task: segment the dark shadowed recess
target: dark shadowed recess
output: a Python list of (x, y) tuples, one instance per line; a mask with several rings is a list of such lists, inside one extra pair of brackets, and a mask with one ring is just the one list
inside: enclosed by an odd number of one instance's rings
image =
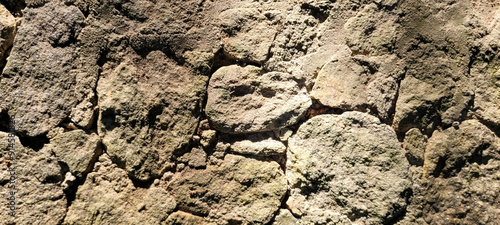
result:
[(15, 17), (21, 17), (22, 15), (22, 8), (23, 10), (26, 6), (26, 4), (24, 0), (0, 0), (0, 3), (6, 7)]

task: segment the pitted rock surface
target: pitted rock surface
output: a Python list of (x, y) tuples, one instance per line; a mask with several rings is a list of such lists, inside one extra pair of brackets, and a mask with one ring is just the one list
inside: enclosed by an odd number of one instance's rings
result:
[(301, 224), (325, 224), (348, 223), (383, 224), (396, 218), (404, 212), (411, 184), (408, 171), (409, 167), (395, 133), (389, 126), (381, 123), (377, 118), (364, 113), (356, 112), (346, 112), (341, 115), (319, 115), (302, 124), (296, 134), (289, 141), (287, 168), (287, 175), (291, 188), (291, 194), (287, 204), (294, 214), (301, 216)]

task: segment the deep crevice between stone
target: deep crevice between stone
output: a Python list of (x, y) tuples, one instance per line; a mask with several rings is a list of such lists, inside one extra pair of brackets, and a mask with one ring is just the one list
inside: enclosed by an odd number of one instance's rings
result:
[(28, 147), (32, 149), (37, 152), (43, 148), (46, 143), (47, 145), (50, 141), (50, 139), (46, 137), (46, 135), (45, 133), (40, 135), (32, 137), (28, 136), (23, 136), (19, 135), (18, 137), (20, 141), (23, 146)]
[(405, 218), (408, 212), (407, 207), (411, 204), (410, 200), (413, 196), (414, 194), (412, 189), (410, 188), (406, 188), (400, 195), (400, 197), (405, 199), (406, 205), (406, 207), (402, 208), (399, 214), (398, 214), (394, 217), (389, 219), (382, 224), (386, 225), (393, 225), (397, 224)]
[[(86, 182), (88, 174), (93, 171), (95, 164), (98, 160), (99, 157), (103, 154), (104, 154), (104, 148), (101, 142), (99, 141), (98, 145), (95, 151), (91, 161), (89, 163), (86, 170), (82, 175), (83, 176), (79, 177), (75, 175), (76, 178), (72, 185), (63, 191), (66, 197), (67, 203), (66, 208), (66, 212), (64, 216), (60, 222), (57, 224), (62, 224), (64, 221), (67, 215), (67, 213), (74, 200), (76, 199), (76, 194), (78, 190), (78, 188), (84, 184)], [(62, 169), (61, 171), (63, 175), (63, 179), (64, 181), (65, 177), (66, 172), (69, 172), (69, 168), (67, 164), (65, 162), (59, 161), (59, 166), (60, 164)]]
[(23, 16), (22, 11), (27, 5), (24, 0), (0, 0), (0, 3), (6, 7), (13, 16), (17, 17), (21, 17)]
[[(397, 88), (395, 97), (394, 97), (392, 106), (389, 110), (388, 113), (389, 117), (387, 121), (386, 120), (386, 124), (392, 127), (393, 125), (396, 112), (396, 108), (397, 102), (399, 98), (400, 94), (401, 86), (402, 81), (406, 78), (406, 76), (408, 68), (406, 66), (404, 69), (404, 72), (400, 78), (396, 80), (397, 84)], [(396, 133), (398, 134), (397, 130)], [(398, 139), (400, 138), (399, 136)]]
[(5, 109), (0, 109), (0, 131), (3, 132), (9, 132), (10, 116), (8, 115), (8, 111)]
[(209, 73), (209, 77), (211, 77), (216, 71), (222, 67), (226, 66), (235, 65), (239, 65), (243, 67), (247, 65), (252, 65), (261, 68), (263, 67), (259, 64), (254, 62), (247, 61), (243, 61), (236, 58), (230, 56), (221, 48), (215, 53), (211, 68)]

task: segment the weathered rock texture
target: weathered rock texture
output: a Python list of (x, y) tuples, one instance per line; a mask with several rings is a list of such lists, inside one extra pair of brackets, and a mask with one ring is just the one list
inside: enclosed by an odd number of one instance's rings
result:
[(63, 224), (137, 224), (141, 223), (150, 224), (161, 224), (176, 207), (176, 202), (172, 195), (167, 192), (164, 187), (155, 185), (148, 188), (137, 188), (127, 176), (127, 172), (119, 168), (110, 160), (108, 156), (103, 155), (96, 164), (94, 170), (88, 174), (86, 181), (78, 190), (76, 194), (76, 198), (67, 213)]
[(274, 214), (278, 211), (287, 188), (286, 180), (283, 173), (280, 168), (278, 163), (274, 162), (266, 162), (240, 156), (228, 154), (220, 166), (211, 166), (204, 170), (197, 170), (187, 169), (173, 177), (167, 188), (177, 199), (178, 207), (182, 210), (190, 212), (196, 215), (206, 216), (210, 220), (216, 222), (216, 224), (266, 224), (273, 218)]
[(301, 224), (333, 224), (338, 223), (345, 224), (353, 222), (368, 224), (381, 224), (388, 223), (403, 213), (406, 206), (406, 200), (410, 185), (408, 177), (408, 169), (409, 165), (404, 156), (404, 152), (397, 140), (396, 134), (389, 126), (380, 123), (378, 118), (358, 112), (347, 112), (341, 115), (322, 115), (314, 117), (303, 124), (289, 142), (289, 159), (287, 163), (287, 177), (291, 186), (291, 195), (287, 202), (292, 212), (302, 217)]
[(15, 116), (16, 128), (21, 135), (34, 136), (44, 134), (64, 121), (71, 112), (72, 108), (76, 106), (78, 100), (75, 92), (82, 87), (77, 80), (76, 68), (78, 67), (77, 59), (78, 57), (76, 39), (82, 29), (85, 17), (77, 7), (54, 3), (48, 3), (42, 7), (26, 9), (23, 14), (22, 22), (18, 29), (14, 42), (0, 81), (0, 95), (4, 97), (0, 107), (8, 110), (8, 115)]
[[(0, 202), (4, 208), (0, 213), (2, 219), (2, 223), (7, 224), (58, 224), (64, 219), (67, 208), (67, 199), (60, 184), (61, 184), (64, 175), (57, 159), (50, 152), (42, 151), (37, 152), (21, 144), (19, 138), (15, 137), (14, 142), (8, 142), (8, 133), (0, 132), (0, 152), (1, 156), (0, 191), (2, 195)], [(10, 191), (15, 191), (16, 217), (8, 215), (9, 211), (7, 198), (11, 197)], [(8, 143), (14, 143), (15, 153), (15, 160), (12, 160), (8, 152), (11, 148)], [(10, 188), (9, 185), (14, 185), (15, 189)]]
[[(454, 224), (498, 224), (500, 220), (500, 152), (500, 2), (490, 0), (273, 0), (214, 1), (210, 0), (165, 1), (149, 0), (0, 0), (0, 187), (1, 197), (0, 224), (126, 224), (231, 225), (270, 224), (274, 225), (391, 224), (405, 225)], [(16, 217), (9, 216), (7, 208), (12, 167), (16, 174)], [(15, 157), (9, 158), (8, 133), (15, 138)]]
[(457, 128), (452, 128), (442, 131), (435, 131), (433, 135), (429, 140), (425, 153), (425, 159), (423, 167), (423, 181), (427, 190), (424, 193), (424, 219), (430, 224), (437, 224), (445, 222), (453, 224), (494, 224), (500, 220), (500, 210), (498, 206), (500, 195), (500, 139), (484, 125), (475, 120), (466, 120)]
[(394, 107), (400, 80), (404, 73), (403, 67), (395, 56), (370, 57), (356, 56), (352, 58), (342, 58), (325, 64), (319, 73), (315, 84), (311, 93), (312, 97), (318, 100), (321, 104), (332, 107), (339, 108), (346, 110), (354, 110), (370, 112), (376, 115), (381, 119), (388, 120), (391, 112)]
[(122, 163), (129, 174), (136, 179), (147, 180), (153, 177), (158, 177), (166, 168), (174, 152), (185, 148), (196, 128), (200, 111), (200, 107), (207, 78), (203, 76), (197, 76), (192, 74), (186, 69), (177, 65), (163, 53), (159, 51), (153, 51), (143, 58), (137, 57), (130, 62), (124, 61), (108, 74), (104, 73), (97, 86), (100, 101), (98, 129), (109, 154), (116, 161)]
[(241, 67), (236, 65), (232, 65), (227, 67), (222, 67), (213, 74), (207, 90), (208, 96), (206, 111), (208, 117), (212, 122), (214, 127), (218, 130), (228, 133), (236, 133), (259, 132), (272, 130), (281, 128), (295, 124), (305, 113), (307, 109), (311, 106), (311, 100), (307, 94), (305, 86), (300, 83), (293, 75), (287, 73), (275, 72), (264, 73), (260, 68), (250, 65), (245, 67)]

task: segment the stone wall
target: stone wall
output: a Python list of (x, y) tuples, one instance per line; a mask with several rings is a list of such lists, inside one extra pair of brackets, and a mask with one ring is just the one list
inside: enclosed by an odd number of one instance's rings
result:
[(0, 220), (2, 224), (64, 224), (273, 225), (377, 225), (500, 224), (500, 3), (492, 0), (244, 0), (233, 1), (196, 0), (0, 0), (0, 193)]

